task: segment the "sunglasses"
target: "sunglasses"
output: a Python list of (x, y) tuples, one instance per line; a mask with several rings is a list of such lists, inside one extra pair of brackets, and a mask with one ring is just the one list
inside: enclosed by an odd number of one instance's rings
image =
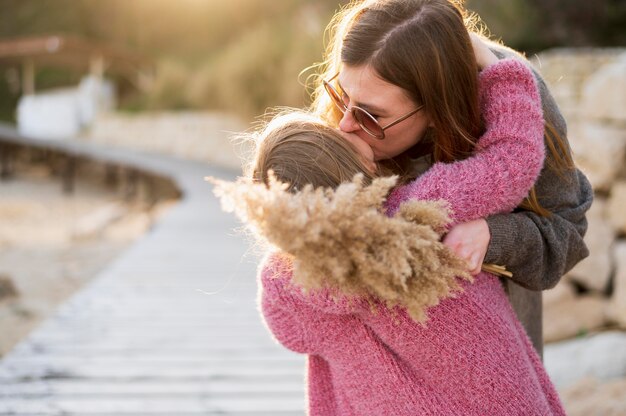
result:
[(366, 133), (379, 140), (383, 140), (385, 137), (385, 130), (403, 121), (421, 110), (424, 106), (420, 106), (416, 109), (383, 127), (378, 122), (375, 117), (363, 108), (356, 106), (349, 107), (343, 99), (348, 97), (344, 94), (341, 94), (329, 83), (338, 77), (339, 73), (338, 73), (327, 81), (323, 81), (324, 87), (333, 102), (343, 114), (350, 111), (352, 116)]

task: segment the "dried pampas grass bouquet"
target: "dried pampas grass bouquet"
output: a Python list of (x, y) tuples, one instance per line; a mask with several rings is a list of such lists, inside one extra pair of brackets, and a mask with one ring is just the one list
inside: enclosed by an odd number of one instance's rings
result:
[(280, 182), (271, 175), (267, 185), (243, 178), (230, 182), (206, 178), (215, 185), (215, 194), (220, 198), (225, 211), (233, 212), (259, 237), (288, 255), (293, 265), (293, 282), (305, 290), (328, 288), (350, 297), (356, 296), (383, 301), (387, 307), (405, 307), (410, 316), (417, 322), (425, 322), (427, 308), (461, 290), (457, 277), (472, 280), (464, 262), (443, 245), (440, 240), (445, 225), (449, 223), (449, 215), (445, 202), (413, 201), (404, 203), (393, 217), (386, 216), (384, 207), (385, 197), (396, 183), (397, 177), (383, 177), (374, 179), (370, 185), (364, 185), (362, 176), (358, 175), (350, 182), (342, 184), (335, 189), (307, 186), (297, 192), (288, 192), (288, 185)]

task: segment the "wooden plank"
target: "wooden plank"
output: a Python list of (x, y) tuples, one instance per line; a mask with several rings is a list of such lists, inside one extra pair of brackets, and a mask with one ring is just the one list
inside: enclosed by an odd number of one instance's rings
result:
[(207, 354), (196, 356), (176, 355), (142, 356), (130, 358), (121, 355), (113, 356), (82, 357), (78, 356), (62, 356), (47, 354), (33, 355), (13, 357), (5, 364), (9, 366), (34, 366), (41, 365), (48, 366), (52, 361), (56, 365), (70, 365), (79, 366), (108, 365), (112, 366), (121, 365), (126, 365), (131, 362), (136, 365), (145, 365), (149, 366), (162, 365), (198, 366), (200, 365), (209, 366), (218, 364), (222, 366), (228, 365), (239, 366), (257, 365), (288, 366), (300, 366), (304, 365), (304, 359), (298, 356), (290, 356), (283, 354), (272, 356), (257, 354), (253, 356), (233, 356), (229, 354), (224, 356), (208, 355)]
[(268, 354), (292, 354), (275, 343), (271, 343), (266, 345), (252, 345), (208, 346), (187, 345), (177, 346), (160, 346), (157, 350), (153, 346), (135, 347), (115, 345), (111, 346), (94, 345), (86, 346), (81, 346), (69, 344), (63, 345), (50, 345), (35, 343), (29, 340), (27, 340), (16, 347), (12, 352), (8, 354), (4, 360), (6, 362), (16, 356), (22, 356), (25, 354), (39, 354), (44, 353), (58, 355), (73, 355), (77, 356), (86, 355), (92, 356), (111, 355), (123, 355), (129, 357), (134, 357), (142, 355), (161, 354), (199, 355), (201, 354), (210, 355), (215, 354), (220, 355), (243, 356), (255, 355), (259, 353)]
[(96, 366), (89, 368), (85, 367), (79, 368), (68, 366), (59, 366), (51, 365), (47, 367), (33, 367), (17, 368), (3, 367), (0, 371), (0, 383), (15, 380), (50, 379), (100, 379), (115, 380), (132, 379), (137, 380), (154, 379), (177, 380), (189, 379), (198, 380), (221, 378), (229, 378), (238, 379), (242, 378), (259, 379), (265, 377), (277, 379), (285, 378), (296, 380), (303, 378), (304, 369), (299, 367), (285, 367), (287, 368), (269, 366), (261, 367), (196, 367), (168, 366), (164, 365), (156, 367), (132, 366)]
[(218, 395), (224, 395), (295, 394), (304, 395), (303, 384), (286, 380), (275, 380), (269, 383), (264, 380), (251, 380), (247, 379), (233, 380), (188, 381), (147, 380), (110, 382), (97, 380), (53, 380), (6, 383), (0, 384), (0, 398), (7, 397), (22, 398), (42, 396), (99, 396), (116, 396), (177, 395), (201, 395), (207, 392)]
[(110, 413), (120, 415), (131, 413), (147, 415), (177, 415), (193, 413), (204, 414), (227, 414), (235, 412), (299, 412), (303, 407), (303, 398), (287, 397), (274, 398), (241, 398), (237, 399), (221, 398), (169, 399), (119, 399), (113, 400), (109, 398), (97, 399), (82, 399), (78, 398), (70, 399), (7, 399), (0, 402), (0, 414), (15, 414), (19, 412), (37, 413), (43, 415), (71, 415), (75, 414), (86, 415), (99, 415), (103, 413)]

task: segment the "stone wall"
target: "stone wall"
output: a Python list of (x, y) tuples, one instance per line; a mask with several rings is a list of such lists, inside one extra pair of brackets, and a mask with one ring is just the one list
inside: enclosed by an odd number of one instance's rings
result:
[(196, 160), (237, 171), (241, 171), (243, 160), (249, 157), (250, 144), (238, 141), (237, 134), (249, 128), (242, 121), (232, 115), (197, 111), (174, 111), (135, 114), (109, 113), (99, 115), (89, 130), (84, 133), (82, 139), (108, 145), (134, 149), (144, 152), (161, 153), (186, 159)]
[(616, 327), (626, 330), (626, 171), (625, 167), (626, 157), (626, 48), (609, 49), (557, 49), (544, 52), (534, 58), (534, 64), (544, 76), (568, 123), (568, 136), (577, 166), (585, 173), (594, 187), (595, 201), (588, 215), (589, 228), (585, 239), (591, 251), (590, 256), (575, 267), (554, 290), (547, 291), (545, 296), (544, 337), (547, 342), (565, 339), (591, 332)]

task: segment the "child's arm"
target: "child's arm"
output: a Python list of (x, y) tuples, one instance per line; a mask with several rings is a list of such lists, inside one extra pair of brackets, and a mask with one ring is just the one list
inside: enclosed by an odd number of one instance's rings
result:
[[(348, 324), (342, 320), (355, 319), (349, 315), (369, 310), (369, 303), (363, 299), (355, 299), (351, 302), (345, 296), (339, 295), (333, 298), (328, 290), (324, 289), (303, 293), (301, 288), (292, 283), (292, 274), (286, 262), (279, 255), (269, 254), (262, 262), (259, 269), (259, 277), (260, 293), (259, 300), (262, 314), (267, 325), (276, 339), (284, 346), (294, 352), (312, 354), (321, 354), (328, 351), (328, 347), (325, 343), (336, 343), (343, 339), (343, 327)], [(320, 328), (324, 330), (323, 338), (319, 336)]]
[[(555, 169), (547, 165), (549, 159), (554, 157), (551, 152), (547, 152), (545, 165), (535, 186), (540, 205), (550, 211), (551, 215), (546, 217), (524, 209), (508, 214), (499, 214), (486, 218), (491, 238), (484, 262), (503, 264), (513, 273), (513, 279), (520, 285), (534, 291), (545, 290), (553, 287), (558, 283), (560, 278), (582, 259), (590, 254), (583, 238), (587, 228), (586, 213), (593, 201), (593, 191), (588, 180), (582, 172), (574, 167), (567, 169)], [(540, 74), (534, 72), (542, 99), (544, 119), (551, 124), (566, 149), (569, 149), (567, 125), (557, 104)], [(502, 59), (511, 56), (516, 56), (514, 51), (492, 43), (488, 47)]]
[(467, 159), (451, 163), (437, 163), (424, 174), (409, 184), (398, 188), (392, 192), (387, 201), (388, 212), (394, 214), (402, 202), (413, 199), (426, 200), (444, 199), (449, 202), (454, 222), (462, 222), (512, 210), (526, 197), (541, 171), (544, 159), (543, 120), (540, 98), (532, 72), (521, 62), (509, 58), (487, 67), (480, 75), (480, 100), (487, 131), (478, 141), (475, 154)]
[(261, 311), (267, 326), (278, 342), (292, 351), (305, 354), (315, 352), (307, 328), (311, 320), (307, 313), (311, 308), (293, 297), (286, 287), (288, 283), (283, 277), (276, 275), (270, 267), (263, 267), (260, 273), (259, 283), (260, 287), (260, 294), (259, 299)]

